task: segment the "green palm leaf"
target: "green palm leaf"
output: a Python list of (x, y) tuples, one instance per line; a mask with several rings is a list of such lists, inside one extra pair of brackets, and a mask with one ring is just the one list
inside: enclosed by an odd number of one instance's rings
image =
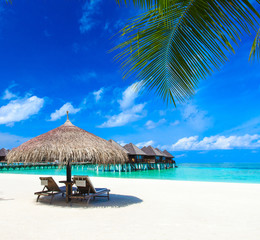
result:
[(132, 2), (134, 6), (144, 8), (150, 8), (155, 5), (163, 9), (167, 7), (169, 5), (167, 4), (173, 1), (165, 0), (116, 0), (116, 1), (120, 6), (122, 3), (126, 4), (126, 5), (131, 3)]
[(153, 90), (168, 103), (172, 103), (176, 104), (176, 100), (181, 102), (186, 100), (192, 96), (198, 84), (199, 80), (204, 79), (216, 69), (220, 68), (222, 64), (228, 60), (226, 56), (228, 52), (234, 52), (233, 45), (239, 43), (241, 35), (245, 32), (250, 33), (250, 28), (255, 30), (260, 16), (247, 0), (214, 0), (210, 1), (200, 0), (173, 0), (168, 2), (168, 7), (162, 9), (158, 4), (131, 21), (133, 22), (120, 31), (120, 36), (126, 40), (112, 50), (120, 50), (115, 59), (120, 62), (123, 72), (124, 77), (131, 77), (142, 81), (143, 86), (150, 91)]
[(254, 40), (250, 53), (249, 58), (249, 60), (254, 60), (255, 58), (259, 60), (260, 58), (260, 27), (259, 29)]
[[(258, 61), (260, 58), (260, 27), (259, 29), (254, 40), (250, 53), (249, 58), (249, 60), (253, 60), (252, 61), (256, 58)], [(257, 1), (260, 5), (260, 0), (256, 0)]]

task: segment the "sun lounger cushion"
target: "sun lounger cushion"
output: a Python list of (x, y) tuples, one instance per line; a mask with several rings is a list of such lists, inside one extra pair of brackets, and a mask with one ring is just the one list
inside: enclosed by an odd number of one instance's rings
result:
[(74, 193), (76, 194), (73, 194), (72, 198), (75, 198), (86, 199), (88, 203), (91, 198), (95, 199), (95, 197), (107, 197), (109, 201), (109, 194), (110, 190), (106, 188), (94, 188), (94, 187), (91, 181), (88, 176), (74, 176), (74, 178), (73, 179), (77, 187), (77, 192)]

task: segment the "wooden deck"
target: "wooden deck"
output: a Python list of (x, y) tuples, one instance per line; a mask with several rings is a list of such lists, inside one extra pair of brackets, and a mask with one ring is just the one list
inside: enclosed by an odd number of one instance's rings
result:
[[(82, 168), (83, 169), (85, 168), (90, 170), (101, 171), (122, 172), (138, 171), (155, 170), (174, 168), (176, 166), (172, 163), (133, 163), (119, 164), (102, 166), (95, 165), (88, 163), (72, 163), (72, 169), (78, 169)], [(57, 163), (20, 163), (12, 164), (0, 163), (0, 171), (24, 170), (28, 170), (49, 169), (55, 169), (59, 168), (63, 169), (67, 166), (62, 166)]]

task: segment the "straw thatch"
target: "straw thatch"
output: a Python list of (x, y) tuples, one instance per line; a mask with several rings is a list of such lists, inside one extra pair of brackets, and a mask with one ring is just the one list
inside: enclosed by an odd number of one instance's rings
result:
[(161, 154), (161, 156), (167, 157), (167, 155), (158, 148), (154, 148)]
[(163, 151), (163, 153), (168, 157), (173, 158), (175, 157), (166, 150)]
[(124, 147), (129, 153), (129, 155), (146, 155), (146, 153), (144, 152), (132, 143), (128, 143), (130, 144), (126, 144)]
[(0, 149), (0, 157), (6, 157), (7, 153), (8, 155), (9, 150), (4, 149), (6, 148), (1, 148), (3, 149)]
[(108, 141), (111, 143), (116, 147), (122, 150), (127, 154), (129, 154), (129, 152), (123, 147), (118, 143), (111, 139)]
[(144, 152), (149, 156), (164, 156), (164, 154), (162, 154), (153, 147), (150, 145), (147, 147), (143, 147), (141, 150)]
[(67, 119), (65, 123), (59, 127), (52, 130), (46, 133), (36, 137), (24, 143), (18, 147), (13, 149), (8, 153), (7, 158), (9, 163), (14, 162), (49, 162), (57, 160), (62, 164), (68, 163), (68, 161), (75, 162), (87, 162), (95, 164), (113, 164), (124, 163), (128, 159), (126, 153), (113, 145), (113, 144), (95, 135), (75, 126)]

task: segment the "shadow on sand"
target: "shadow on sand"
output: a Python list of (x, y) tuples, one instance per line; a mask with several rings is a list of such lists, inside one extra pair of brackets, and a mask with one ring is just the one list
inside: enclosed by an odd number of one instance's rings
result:
[(1, 198), (0, 196), (0, 201), (4, 201), (15, 200), (13, 199)]
[[(0, 201), (4, 201), (15, 200), (12, 198), (8, 198), (0, 197)], [(0, 192), (0, 195), (4, 195), (3, 192)]]
[(49, 205), (54, 207), (59, 206), (57, 207), (62, 207), (83, 208), (118, 208), (125, 207), (143, 202), (143, 200), (137, 197), (128, 195), (110, 194), (110, 198), (109, 202), (106, 198), (96, 198), (95, 200), (91, 200), (88, 205), (87, 205), (86, 201), (82, 201), (74, 199), (69, 203), (66, 203), (66, 201), (64, 197), (60, 196), (55, 196), (55, 197), (50, 205), (50, 197), (41, 197), (38, 203), (36, 204), (42, 204)]

